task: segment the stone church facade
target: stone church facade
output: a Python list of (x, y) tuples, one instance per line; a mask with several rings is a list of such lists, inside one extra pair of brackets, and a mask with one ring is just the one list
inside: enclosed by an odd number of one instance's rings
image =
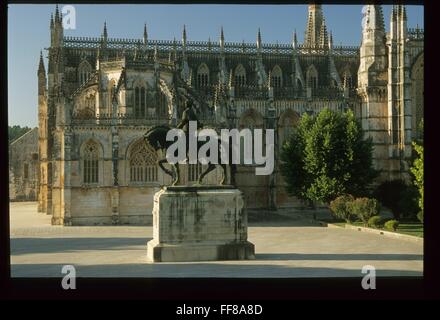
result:
[[(169, 181), (156, 164), (157, 156), (150, 146), (143, 144), (142, 136), (150, 127), (161, 124), (176, 124), (188, 99), (195, 99), (198, 116), (206, 128), (275, 128), (275, 172), (269, 176), (255, 176), (255, 165), (239, 166), (236, 178), (238, 188), (244, 192), (247, 208), (275, 209), (301, 207), (302, 203), (286, 194), (283, 179), (278, 170), (278, 150), (304, 113), (316, 114), (325, 107), (341, 111), (352, 109), (362, 122), (367, 135), (372, 137), (375, 145), (375, 164), (382, 172), (381, 179), (392, 179), (405, 176), (407, 169), (405, 161), (411, 154), (410, 142), (416, 133), (416, 126), (423, 113), (423, 30), (407, 28), (405, 7), (394, 6), (390, 33), (386, 34), (381, 6), (368, 5), (361, 47), (334, 46), (332, 34), (327, 31), (321, 5), (310, 5), (304, 43), (299, 45), (295, 32), (291, 44), (266, 44), (258, 30), (256, 43), (228, 43), (222, 29), (218, 41), (189, 41), (184, 26), (181, 41), (150, 40), (145, 25), (142, 39), (116, 39), (109, 37), (106, 24), (101, 36), (96, 38), (63, 36), (62, 19), (58, 7), (50, 21), (51, 46), (48, 50), (49, 62), (47, 72), (41, 54), (38, 72), (39, 159), (38, 210), (52, 215), (52, 223), (66, 225), (117, 224), (150, 224), (154, 193)], [(201, 165), (183, 165), (183, 183), (194, 183), (202, 169)], [(216, 184), (221, 175), (217, 170), (207, 176), (207, 183)]]

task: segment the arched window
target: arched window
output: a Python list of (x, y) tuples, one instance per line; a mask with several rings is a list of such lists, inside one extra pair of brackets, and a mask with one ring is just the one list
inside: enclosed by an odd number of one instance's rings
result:
[(242, 86), (246, 85), (246, 71), (242, 64), (240, 64), (236, 67), (235, 72), (235, 85), (238, 86)]
[(281, 69), (277, 64), (272, 70), (271, 76), (272, 75), (271, 83), (274, 88), (277, 88), (282, 87), (282, 71)]
[(153, 148), (145, 143), (143, 140), (140, 140), (132, 146), (129, 157), (130, 173), (130, 182), (154, 182), (158, 180), (158, 172), (156, 163), (157, 159), (156, 154)]
[(134, 112), (136, 118), (145, 118), (146, 116), (146, 90), (145, 86), (141, 85), (139, 85), (135, 87)]
[(87, 142), (82, 151), (83, 165), (83, 182), (86, 184), (91, 184), (98, 183), (99, 179), (99, 151), (100, 147), (97, 143), (93, 141)]
[[(249, 137), (242, 135), (240, 138), (240, 164), (245, 164), (245, 152), (247, 157), (252, 159), (252, 164), (255, 164), (254, 150), (253, 145), (254, 141), (254, 129), (263, 129), (263, 118), (260, 113), (253, 109), (249, 109), (243, 114), (239, 122), (239, 126), (240, 130), (249, 129), (251, 136)], [(263, 150), (265, 150), (265, 144), (264, 131), (263, 134)], [(248, 149), (249, 145), (246, 147), (246, 143), (250, 143), (250, 148)]]
[(298, 126), (299, 120), (299, 115), (294, 111), (290, 109), (284, 113), (280, 116), (278, 129), (279, 135), (279, 147), (281, 148), (282, 146), (289, 138), (294, 131), (294, 129)]
[(78, 80), (80, 85), (82, 85), (87, 81), (90, 76), (92, 69), (90, 64), (85, 60), (83, 60), (80, 64), (78, 68)]
[(307, 86), (311, 88), (316, 89), (318, 86), (318, 73), (314, 65), (312, 65), (308, 68), (307, 73)]
[(209, 69), (205, 63), (204, 63), (200, 65), (197, 72), (197, 87), (205, 87), (209, 85)]

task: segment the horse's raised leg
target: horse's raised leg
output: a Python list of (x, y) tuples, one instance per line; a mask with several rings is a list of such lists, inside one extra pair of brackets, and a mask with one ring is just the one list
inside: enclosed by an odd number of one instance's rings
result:
[(198, 182), (198, 184), (202, 184), (202, 181), (205, 176), (214, 169), (215, 169), (215, 165), (210, 163), (208, 166), (208, 167), (204, 172), (203, 171), (199, 177)]
[(180, 181), (180, 174), (179, 163), (175, 163), (177, 164), (173, 164), (174, 172), (174, 177), (172, 185), (174, 186), (175, 185), (179, 183)]

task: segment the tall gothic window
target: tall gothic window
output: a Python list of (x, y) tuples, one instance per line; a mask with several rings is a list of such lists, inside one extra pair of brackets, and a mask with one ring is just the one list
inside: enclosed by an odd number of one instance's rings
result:
[(99, 175), (98, 177), (99, 167), (99, 146), (95, 141), (90, 141), (84, 146), (83, 153), (83, 182), (86, 184), (98, 183)]
[(318, 73), (314, 65), (312, 65), (308, 68), (307, 73), (307, 84), (309, 88), (316, 89), (318, 86)]
[(145, 118), (146, 114), (146, 90), (144, 86), (136, 86), (135, 89), (134, 110), (135, 117), (140, 118)]
[(282, 85), (282, 72), (281, 68), (277, 65), (273, 68), (271, 75), (271, 83), (274, 88), (280, 88)]
[(238, 86), (242, 86), (246, 85), (246, 71), (242, 64), (240, 64), (236, 67), (235, 72), (235, 85)]
[(154, 149), (148, 145), (142, 140), (137, 141), (131, 149), (130, 156), (130, 182), (154, 182), (158, 180), (158, 172), (156, 162), (157, 158)]
[(200, 65), (197, 72), (197, 85), (200, 89), (200, 87), (205, 87), (209, 85), (209, 69), (205, 63), (204, 63)]
[(78, 68), (78, 76), (79, 84), (82, 85), (87, 81), (91, 74), (92, 69), (89, 63), (85, 60), (83, 60), (80, 64)]

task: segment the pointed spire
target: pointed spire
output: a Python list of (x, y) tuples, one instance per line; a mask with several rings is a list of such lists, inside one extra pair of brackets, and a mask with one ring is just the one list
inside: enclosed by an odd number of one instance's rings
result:
[(261, 43), (262, 43), (261, 39), (261, 35), (260, 28), (258, 28), (257, 39), (257, 49), (259, 49), (260, 51), (261, 47)]
[(323, 43), (320, 43), (321, 38), (320, 35), (323, 22), (323, 13), (321, 5), (312, 4), (308, 6), (308, 18), (305, 36), (304, 40), (304, 44), (308, 47), (316, 47)]
[(38, 73), (45, 72), (44, 60), (43, 59), (42, 51), (40, 49), (40, 55), (39, 62)]
[(402, 20), (407, 20), (407, 17), (406, 8), (403, 4), (402, 6)]
[(186, 47), (187, 38), (186, 29), (186, 25), (184, 25), (183, 28), (182, 38), (183, 46)]
[(333, 47), (333, 38), (331, 30), (330, 32), (328, 44), (329, 49), (331, 50)]
[(177, 42), (175, 36), (173, 39), (173, 60), (176, 61), (177, 61)]
[(220, 47), (223, 51), (224, 47), (224, 35), (223, 26), (221, 26), (221, 30), (220, 41)]
[(328, 44), (328, 36), (324, 17), (322, 17), (322, 21), (320, 29), (320, 39), (319, 37), (320, 43), (320, 47), (325, 48)]
[(146, 45), (148, 40), (147, 28), (146, 23), (144, 23), (144, 27), (143, 38), (143, 44)]
[(295, 50), (297, 47), (297, 36), (296, 29), (294, 29), (292, 40), (292, 46)]
[(55, 15), (55, 23), (58, 23), (60, 19), (60, 15), (59, 11), (58, 4), (56, 4)]
[(368, 30), (369, 29), (374, 30), (378, 30), (384, 32), (385, 32), (384, 21), (383, 13), (382, 11), (382, 7), (379, 5), (367, 5), (365, 11), (365, 21), (364, 30)]
[(103, 34), (104, 39), (106, 40), (108, 36), (106, 24), (106, 20), (104, 23)]

